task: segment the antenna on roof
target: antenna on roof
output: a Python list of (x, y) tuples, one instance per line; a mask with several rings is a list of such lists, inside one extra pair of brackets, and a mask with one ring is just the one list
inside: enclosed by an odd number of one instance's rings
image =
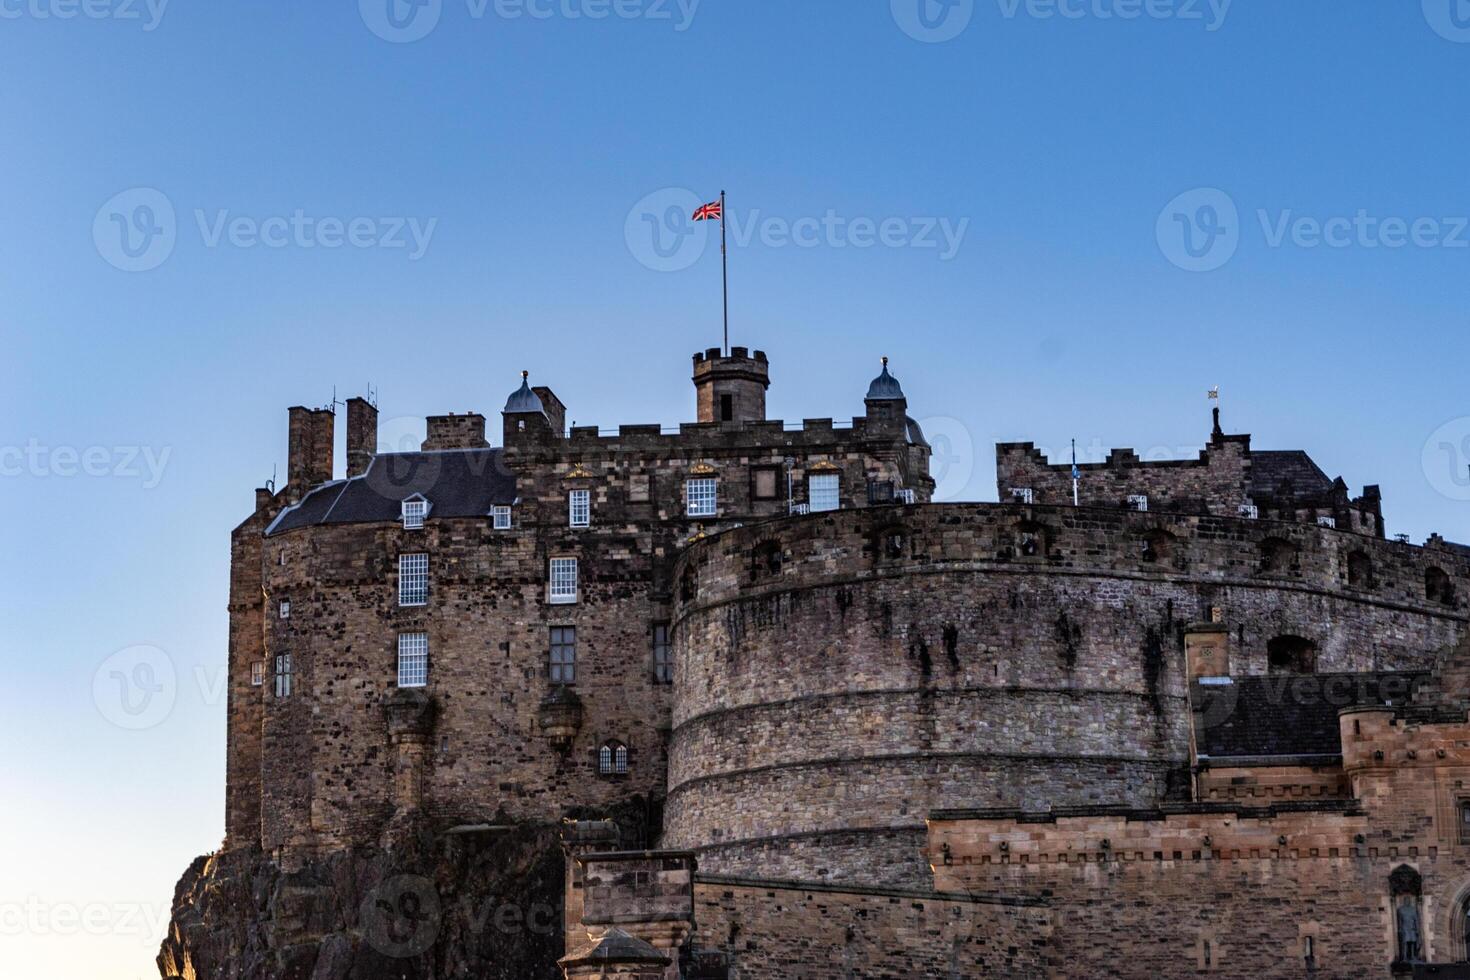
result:
[(336, 386), (334, 384), (332, 391), (332, 397), (330, 403), (325, 407), (335, 414), (338, 405), (345, 404), (338, 399)]
[(367, 385), (367, 394), (366, 399), (374, 408), (378, 408), (378, 393), (370, 381)]
[(277, 467), (273, 463), (272, 476), (266, 484), (267, 488), (274, 494), (276, 485), (276, 471)]

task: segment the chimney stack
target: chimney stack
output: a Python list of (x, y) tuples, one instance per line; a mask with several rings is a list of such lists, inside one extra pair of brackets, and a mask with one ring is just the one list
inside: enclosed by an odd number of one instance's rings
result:
[(347, 400), (346, 464), (348, 477), (358, 476), (365, 473), (376, 452), (378, 420), (378, 408), (363, 398), (355, 397)]
[(331, 409), (310, 409), (299, 406), (289, 408), (288, 457), (288, 486), (291, 492), (290, 499), (297, 500), (313, 487), (333, 479), (333, 443), (335, 415)]

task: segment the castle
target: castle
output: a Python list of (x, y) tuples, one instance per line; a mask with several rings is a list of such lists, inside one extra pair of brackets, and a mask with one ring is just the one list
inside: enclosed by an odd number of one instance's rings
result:
[[(289, 913), (279, 888), (259, 926), (222, 925), (187, 881), (160, 962), (165, 976), (378, 976), (343, 966), (361, 949), (405, 977), (494, 976), (659, 978), (1465, 976), (1470, 899), (1469, 549), (1434, 537), (1421, 547), (1387, 538), (1376, 486), (1355, 497), (1302, 452), (1260, 451), (1216, 423), (1197, 459), (1149, 462), (1124, 449), (1074, 471), (1023, 443), (997, 446), (998, 503), (931, 503), (930, 448), (887, 361), (850, 422), (767, 420), (768, 357), (737, 346), (694, 355), (697, 423), (567, 428), (562, 400), (525, 378), (505, 403), (498, 447), (478, 413), (430, 417), (420, 452), (377, 453), (377, 407), (360, 397), (346, 402), (346, 478), (333, 479), (335, 410), (289, 409), (289, 476), (232, 532), (226, 837), (221, 853), (190, 870), (202, 882), (248, 854), (327, 913)], [(451, 904), (434, 884), (432, 935), (416, 943), (370, 919), (408, 908), (322, 874), (335, 855), (366, 848), (391, 855), (413, 838), (461, 848), (527, 827), (553, 828), (560, 923), (537, 972), (501, 973), (447, 942)], [(199, 935), (230, 932), (209, 956)]]

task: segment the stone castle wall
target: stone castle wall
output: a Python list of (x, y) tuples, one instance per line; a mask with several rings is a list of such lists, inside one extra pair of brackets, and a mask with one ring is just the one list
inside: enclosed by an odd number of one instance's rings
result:
[[(1142, 807), (1188, 796), (1188, 715), (1184, 685), (1183, 626), (1218, 612), (1230, 626), (1234, 673), (1266, 673), (1266, 644), (1278, 634), (1301, 635), (1319, 644), (1319, 671), (1425, 667), (1464, 632), (1464, 613), (1424, 595), (1425, 567), (1448, 557), (1409, 546), (1311, 526), (1083, 508), (977, 504), (876, 508), (746, 526), (699, 542), (681, 559), (676, 616), (676, 678), (664, 846), (699, 849), (702, 868), (713, 873), (748, 874), (771, 861), (791, 876), (880, 884), (923, 880), (922, 862), (888, 863), (932, 809), (956, 806), (1043, 808), (1102, 803)], [(1347, 555), (1366, 554), (1374, 567), (1373, 584), (1348, 585)], [(1294, 561), (1263, 569), (1266, 541), (1290, 540)], [(865, 839), (886, 856), (882, 863), (863, 851)], [(1463, 586), (1467, 569), (1452, 569)]]
[[(373, 841), (408, 800), (440, 826), (506, 819), (555, 820), (571, 811), (644, 800), (654, 827), (665, 786), (671, 687), (655, 678), (652, 628), (670, 620), (674, 559), (693, 534), (787, 512), (787, 457), (794, 500), (806, 501), (809, 473), (838, 473), (843, 508), (867, 506), (869, 480), (894, 481), (928, 499), (927, 447), (908, 445), (904, 425), (857, 418), (850, 427), (812, 419), (789, 431), (781, 421), (687, 425), (668, 435), (655, 426), (623, 426), (614, 436), (579, 426), (563, 437), (549, 430), (514, 431), (501, 461), (516, 477), (511, 529), (495, 530), (489, 517), (447, 518), (431, 512), (423, 530), (404, 530), (398, 522), (311, 525), (261, 536), (272, 517), (303, 491), (297, 483), (278, 496), (261, 492), (255, 515), (236, 532), (232, 564), (229, 843), (311, 851)], [(410, 773), (390, 736), (387, 708), (396, 691), (397, 636), (408, 631), (428, 633), (433, 733), (410, 753)], [(577, 628), (576, 695), (582, 706), (581, 727), (564, 755), (543, 736), (538, 708), (553, 690), (548, 671), (549, 632), (564, 625)], [(438, 454), (428, 453), (406, 467), (382, 458), (364, 479), (388, 500), (441, 493)], [(423, 606), (398, 605), (398, 558), (408, 552), (428, 555), (429, 598)], [(579, 559), (580, 601), (566, 605), (547, 602), (547, 567), (552, 555)], [(718, 515), (707, 520), (686, 516), (684, 481), (695, 476), (718, 479)], [(429, 434), (441, 445), (479, 443), (480, 417), (438, 417)], [(628, 773), (600, 774), (597, 750), (609, 739), (628, 747)], [(568, 527), (568, 492), (590, 491), (591, 527)], [(274, 695), (273, 660), (282, 653), (292, 657), (292, 696)], [(250, 684), (257, 667), (264, 684)]]

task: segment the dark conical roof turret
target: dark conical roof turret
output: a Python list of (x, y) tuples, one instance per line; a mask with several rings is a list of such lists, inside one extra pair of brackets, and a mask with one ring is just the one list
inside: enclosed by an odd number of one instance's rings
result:
[(528, 381), (528, 371), (522, 371), (522, 385), (508, 399), (503, 412), (507, 414), (512, 414), (536, 412), (544, 413), (545, 409), (540, 398), (530, 387)]
[(899, 400), (905, 400), (905, 395), (898, 380), (888, 372), (888, 359), (885, 355), (882, 359), (882, 370), (879, 376), (872, 381), (868, 390), (865, 400), (870, 401)]

